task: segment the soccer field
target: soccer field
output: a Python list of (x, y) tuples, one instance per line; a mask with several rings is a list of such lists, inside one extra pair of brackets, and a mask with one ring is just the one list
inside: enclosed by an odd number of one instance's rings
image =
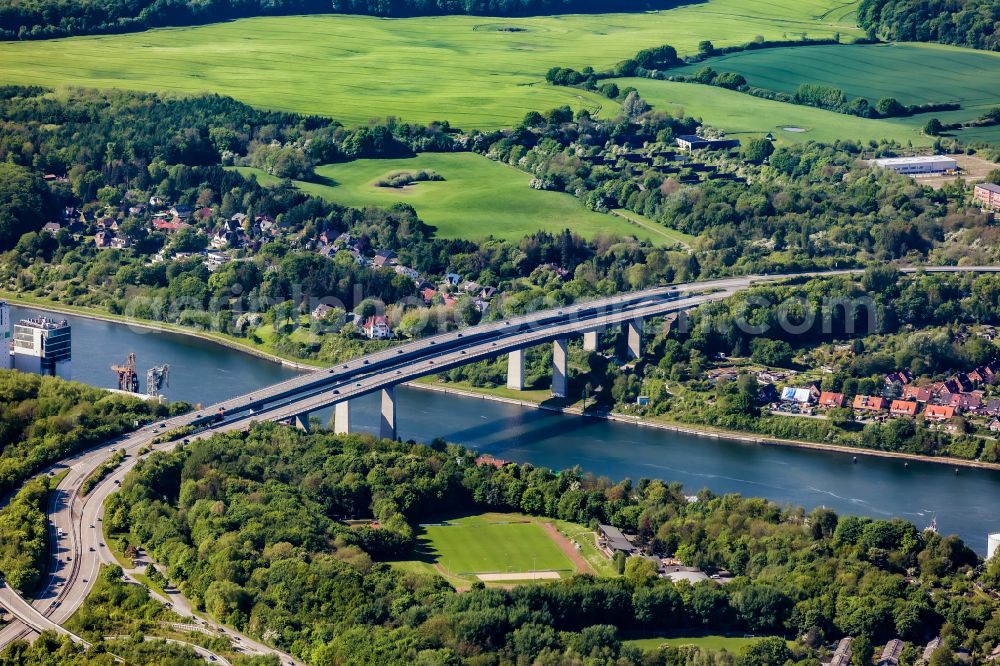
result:
[[(535, 190), (529, 186), (531, 175), (472, 153), (422, 153), (411, 159), (361, 160), (317, 167), (317, 182), (297, 181), (297, 186), (304, 191), (351, 207), (388, 206), (400, 201), (412, 205), (422, 220), (434, 227), (439, 237), (478, 239), (491, 235), (498, 238), (515, 240), (540, 230), (555, 233), (567, 228), (587, 238), (602, 234), (632, 235), (659, 244), (672, 244), (685, 237), (656, 224), (640, 226), (618, 217), (588, 210), (580, 201), (569, 194)], [(404, 188), (377, 187), (375, 182), (396, 172), (416, 172), (422, 170), (432, 171), (443, 177), (444, 181), (420, 182)], [(263, 184), (276, 181), (259, 170), (240, 168), (243, 174), (254, 173)]]
[(525, 573), (533, 571), (555, 571), (567, 576), (576, 571), (573, 564), (542, 526), (528, 518), (498, 514), (483, 514), (449, 521), (445, 524), (424, 526), (419, 538), (422, 545), (435, 562), (447, 575), (469, 577), (479, 573)]
[(854, 4), (822, 0), (712, 0), (665, 11), (598, 15), (570, 15), (508, 19), (462, 16), (398, 19), (336, 15), (255, 18), (196, 27), (153, 30), (139, 33), (0, 43), (0, 83), (126, 88), (181, 93), (212, 92), (231, 96), (260, 107), (324, 115), (352, 124), (390, 115), (417, 122), (445, 120), (465, 129), (512, 126), (530, 110), (546, 110), (565, 104), (607, 115), (615, 113), (617, 104), (595, 93), (546, 85), (543, 75), (553, 66), (606, 68), (646, 47), (669, 43), (683, 52), (695, 52), (699, 40), (710, 39), (719, 45), (745, 43), (759, 35), (769, 38), (860, 34), (850, 17)]

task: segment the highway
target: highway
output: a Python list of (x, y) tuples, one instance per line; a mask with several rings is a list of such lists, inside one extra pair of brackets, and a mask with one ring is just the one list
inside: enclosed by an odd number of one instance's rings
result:
[[(755, 275), (662, 287), (571, 305), (428, 337), (394, 347), (337, 366), (308, 373), (139, 430), (98, 447), (63, 460), (45, 472), (53, 474), (68, 470), (49, 500), (51, 559), (48, 573), (37, 599), (30, 605), (6, 585), (0, 588), (0, 604), (19, 619), (0, 630), (0, 650), (12, 641), (49, 628), (69, 634), (61, 627), (83, 603), (102, 565), (116, 563), (103, 540), (102, 520), (105, 500), (137, 462), (139, 449), (171, 450), (180, 442), (151, 444), (156, 437), (179, 427), (193, 426), (200, 429), (188, 438), (208, 437), (215, 433), (247, 429), (253, 421), (284, 420), (424, 376), (520, 349), (643, 318), (663, 315), (724, 299), (755, 284), (786, 279), (862, 273), (861, 269), (771, 276)], [(300, 664), (290, 656), (213, 622), (207, 625), (230, 636), (246, 653), (276, 654), (284, 664)], [(84, 497), (80, 491), (83, 481), (119, 449), (124, 449), (129, 457)], [(1000, 272), (1000, 266), (972, 266), (968, 267), (927, 267), (927, 272)], [(178, 612), (190, 612), (185, 600), (179, 594), (170, 596)]]

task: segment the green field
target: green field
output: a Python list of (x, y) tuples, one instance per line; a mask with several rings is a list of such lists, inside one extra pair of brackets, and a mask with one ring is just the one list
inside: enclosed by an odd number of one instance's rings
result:
[[(712, 0), (671, 10), (645, 13), (497, 19), (461, 16), (403, 19), (335, 15), (255, 18), (190, 28), (163, 29), (131, 34), (1, 43), (0, 48), (0, 83), (127, 88), (184, 93), (211, 92), (230, 95), (260, 107), (327, 115), (352, 124), (391, 114), (412, 121), (447, 120), (463, 128), (511, 126), (529, 110), (545, 110), (566, 103), (611, 113), (615, 104), (601, 96), (574, 89), (546, 86), (543, 74), (552, 66), (607, 68), (642, 48), (669, 42), (685, 53), (695, 50), (700, 39), (712, 39), (717, 45), (743, 43), (759, 35), (770, 38), (859, 34), (851, 17), (854, 4), (822, 0)], [(502, 27), (518, 27), (521, 32), (505, 31)]]
[(915, 145), (929, 145), (933, 140), (919, 132), (924, 120), (918, 124), (911, 119), (871, 120), (810, 107), (757, 98), (743, 93), (706, 85), (635, 78), (616, 79), (619, 86), (635, 86), (642, 97), (655, 107), (670, 112), (681, 112), (701, 119), (707, 125), (725, 130), (739, 138), (772, 133), (779, 143), (814, 141), (830, 142), (839, 139), (870, 140), (893, 139), (905, 144), (909, 140)]
[[(873, 104), (883, 97), (894, 97), (904, 104), (958, 102), (963, 108), (957, 111), (916, 115), (912, 117), (865, 123), (858, 120), (815, 122), (839, 131), (849, 124), (855, 124), (857, 132), (865, 131), (865, 127), (888, 127), (887, 138), (902, 138), (894, 129), (916, 136), (930, 117), (937, 117), (944, 122), (959, 122), (976, 118), (989, 108), (1000, 104), (1000, 54), (942, 45), (905, 43), (901, 44), (801, 47), (743, 52), (719, 57), (677, 71), (687, 74), (707, 65), (719, 71), (739, 72), (745, 76), (750, 85), (791, 94), (803, 83), (821, 84), (844, 90), (848, 97), (865, 97)], [(1000, 138), (1000, 130), (994, 127), (964, 130), (958, 135), (965, 140), (995, 140)], [(704, 95), (698, 95), (701, 106), (710, 103)], [(764, 111), (762, 103), (744, 102)], [(811, 114), (817, 118), (827, 112)]]
[[(318, 167), (316, 182), (297, 182), (298, 186), (305, 191), (348, 206), (361, 207), (369, 205), (386, 206), (401, 201), (413, 206), (423, 221), (436, 227), (438, 236), (476, 239), (490, 235), (513, 240), (539, 230), (555, 232), (568, 228), (586, 237), (604, 234), (634, 235), (663, 245), (691, 239), (667, 229), (633, 224), (621, 218), (588, 210), (570, 194), (535, 190), (529, 187), (531, 175), (472, 153), (421, 153), (415, 159), (363, 160)], [(378, 187), (373, 183), (394, 172), (432, 170), (446, 180), (416, 183), (404, 189)], [(257, 169), (240, 169), (244, 174), (255, 173), (264, 184), (276, 181)]]
[(434, 525), (422, 527), (418, 544), (427, 558), (448, 576), (475, 579), (476, 573), (521, 573), (535, 571), (557, 571), (563, 576), (576, 572), (574, 565), (545, 531), (533, 518), (512, 514), (486, 513), (447, 521), (447, 525)]
[(742, 648), (760, 639), (759, 638), (735, 637), (712, 635), (707, 636), (657, 637), (624, 640), (626, 643), (647, 651), (655, 650), (662, 645), (667, 645), (677, 647), (685, 645), (694, 645), (707, 650), (716, 651), (725, 650), (733, 654), (739, 653)]

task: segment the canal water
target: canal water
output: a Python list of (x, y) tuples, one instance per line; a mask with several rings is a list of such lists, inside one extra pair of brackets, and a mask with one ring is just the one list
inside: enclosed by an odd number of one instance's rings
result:
[[(987, 533), (1000, 531), (1000, 472), (952, 467), (928, 463), (860, 457), (855, 465), (850, 454), (740, 443), (539, 410), (485, 400), (402, 387), (397, 391), (400, 438), (427, 442), (438, 437), (507, 459), (560, 469), (579, 465), (583, 470), (613, 479), (649, 477), (681, 482), (691, 494), (705, 487), (717, 492), (766, 497), (778, 503), (813, 508), (824, 505), (840, 512), (878, 517), (902, 517), (923, 528), (935, 517), (942, 534), (957, 533), (981, 554), (985, 552)], [(67, 316), (73, 327), (73, 379), (98, 386), (116, 388), (117, 378), (110, 365), (123, 362), (129, 352), (136, 352), (142, 387), (147, 367), (170, 363), (170, 386), (162, 392), (169, 398), (207, 405), (292, 376), (295, 371), (274, 363), (191, 337), (144, 330), (124, 325)], [(353, 425), (357, 430), (376, 433), (378, 415), (377, 396), (368, 396), (353, 405)], [(38, 312), (12, 307), (14, 318)], [(318, 415), (326, 422), (330, 411)]]

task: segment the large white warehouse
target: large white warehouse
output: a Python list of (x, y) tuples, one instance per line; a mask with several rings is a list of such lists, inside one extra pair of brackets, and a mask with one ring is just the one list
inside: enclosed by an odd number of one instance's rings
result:
[(940, 173), (956, 170), (958, 165), (955, 159), (943, 155), (921, 156), (886, 158), (873, 159), (871, 163), (879, 167), (890, 169), (905, 175)]

